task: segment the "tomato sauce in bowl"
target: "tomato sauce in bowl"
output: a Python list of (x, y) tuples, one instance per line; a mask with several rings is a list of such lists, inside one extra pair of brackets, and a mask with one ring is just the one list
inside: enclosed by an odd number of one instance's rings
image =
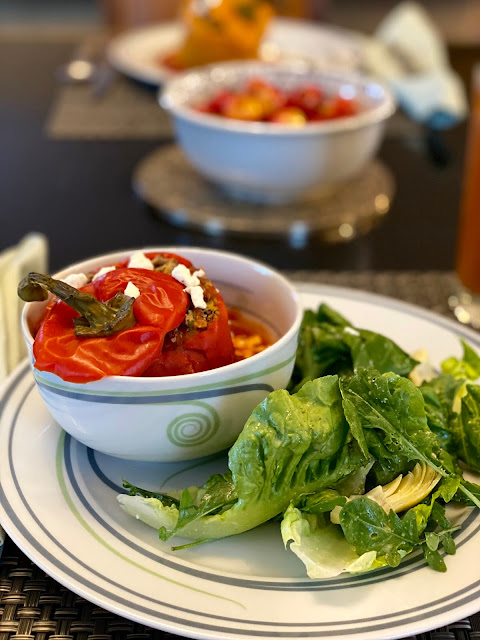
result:
[(252, 356), (263, 351), (270, 346), (276, 341), (267, 327), (251, 315), (234, 307), (228, 307), (228, 318), (235, 355), (235, 360), (239, 361)]

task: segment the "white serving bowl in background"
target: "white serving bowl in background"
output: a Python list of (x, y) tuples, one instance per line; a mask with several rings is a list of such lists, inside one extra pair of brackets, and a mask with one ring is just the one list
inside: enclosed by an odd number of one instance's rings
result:
[[(395, 111), (395, 103), (391, 92), (377, 81), (351, 72), (331, 73), (253, 62), (229, 62), (199, 68), (179, 75), (170, 81), (160, 93), (160, 104), (172, 115), (178, 141), (190, 162), (200, 173), (236, 198), (269, 204), (292, 201), (300, 197), (310, 188), (330, 187), (357, 174), (375, 154), (383, 137), (385, 122)], [(328, 93), (336, 94), (341, 90), (356, 98), (361, 110), (355, 115), (319, 122), (308, 122), (304, 127), (294, 127), (275, 123), (243, 121), (200, 112), (194, 108), (212, 98), (222, 90), (241, 87), (251, 77), (264, 79), (283, 89), (291, 89), (309, 84), (317, 85)]]
[[(195, 266), (204, 268), (208, 277), (219, 289), (228, 306), (235, 306), (255, 315), (279, 338), (272, 346), (250, 358), (210, 371), (179, 376), (157, 377), (107, 376), (98, 381), (82, 384), (67, 382), (52, 373), (39, 371), (34, 368), (32, 331), (43, 314), (46, 302), (26, 303), (22, 318), (22, 328), (38, 390), (55, 420), (72, 436), (92, 449), (125, 459), (166, 462), (194, 459), (221, 451), (233, 443), (251, 412), (272, 390), (286, 387), (293, 368), (302, 311), (296, 292), (290, 283), (280, 274), (266, 265), (235, 254), (198, 248), (166, 247), (141, 249), (146, 252), (161, 251), (177, 253), (190, 260)], [(103, 255), (73, 265), (56, 274), (61, 279), (70, 273), (89, 272), (125, 259), (134, 251), (130, 250)]]

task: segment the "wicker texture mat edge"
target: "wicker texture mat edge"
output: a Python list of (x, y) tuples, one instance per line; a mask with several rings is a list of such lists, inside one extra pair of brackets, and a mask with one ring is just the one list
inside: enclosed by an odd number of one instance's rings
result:
[(359, 271), (290, 271), (283, 271), (292, 280), (304, 283), (313, 283), (346, 287), (363, 290), (395, 298), (412, 304), (416, 304), (432, 311), (446, 315), (454, 319), (453, 314), (448, 307), (448, 299), (456, 290), (458, 284), (454, 272), (438, 271), (372, 271), (365, 270)]

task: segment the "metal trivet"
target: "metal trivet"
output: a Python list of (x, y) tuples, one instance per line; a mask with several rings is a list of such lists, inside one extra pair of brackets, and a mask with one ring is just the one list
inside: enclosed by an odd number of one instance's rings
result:
[(389, 170), (380, 161), (373, 161), (356, 177), (338, 186), (335, 190), (310, 192), (304, 199), (288, 205), (261, 205), (233, 200), (219, 188), (206, 180), (193, 169), (177, 146), (161, 147), (142, 160), (134, 172), (133, 185), (135, 192), (173, 225), (198, 230), (211, 235), (234, 234), (287, 237), (293, 244), (303, 245), (311, 235), (329, 242), (344, 242), (369, 231), (382, 219), (389, 210), (394, 193), (394, 180)]

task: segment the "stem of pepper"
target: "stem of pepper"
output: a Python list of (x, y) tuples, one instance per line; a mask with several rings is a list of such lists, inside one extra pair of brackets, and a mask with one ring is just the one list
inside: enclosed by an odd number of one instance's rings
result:
[(135, 318), (133, 312), (134, 299), (120, 292), (105, 303), (99, 301), (92, 295), (80, 291), (60, 280), (56, 280), (46, 275), (32, 272), (21, 281), (18, 287), (18, 296), (26, 302), (47, 300), (49, 291), (55, 295), (81, 315), (73, 320), (76, 337), (105, 337), (114, 334), (131, 327), (135, 324)]

